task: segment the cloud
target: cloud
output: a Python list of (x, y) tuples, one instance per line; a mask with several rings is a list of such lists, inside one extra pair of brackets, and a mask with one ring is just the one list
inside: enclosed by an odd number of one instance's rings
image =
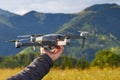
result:
[(84, 9), (92, 5), (96, 4), (111, 3), (115, 3), (120, 4), (120, 0), (109, 0), (111, 1), (105, 0), (1, 0), (0, 3), (0, 8), (14, 12), (19, 14), (23, 14), (31, 10), (35, 10), (39, 12), (52, 13), (74, 13), (79, 12)]

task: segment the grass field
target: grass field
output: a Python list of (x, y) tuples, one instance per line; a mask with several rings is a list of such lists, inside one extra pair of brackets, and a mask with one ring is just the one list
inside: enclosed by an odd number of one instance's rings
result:
[[(67, 69), (63, 70), (59, 69), (51, 69), (49, 73), (42, 79), (45, 80), (120, 80), (120, 68), (111, 69), (109, 68), (100, 69), (96, 68), (92, 68), (84, 70), (72, 69)], [(17, 68), (15, 69), (0, 69), (0, 80), (7, 80), (5, 79), (13, 75), (22, 70), (21, 68)]]

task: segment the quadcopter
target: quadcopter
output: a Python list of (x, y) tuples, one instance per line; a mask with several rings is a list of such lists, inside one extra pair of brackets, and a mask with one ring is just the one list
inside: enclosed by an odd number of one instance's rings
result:
[(77, 31), (81, 34), (77, 35), (70, 35), (56, 34), (45, 34), (47, 35), (37, 34), (27, 35), (19, 36), (17, 36), (21, 38), (25, 38), (29, 37), (30, 41), (28, 42), (20, 42), (27, 39), (23, 39), (11, 40), (7, 41), (10, 42), (14, 42), (15, 43), (15, 47), (17, 48), (29, 46), (33, 46), (33, 49), (35, 49), (35, 46), (39, 46), (45, 48), (49, 48), (60, 45), (64, 45), (63, 46), (71, 44), (70, 43), (70, 39), (83, 39), (82, 46), (81, 46), (83, 49), (85, 42), (85, 41), (87, 37), (88, 32), (81, 31)]

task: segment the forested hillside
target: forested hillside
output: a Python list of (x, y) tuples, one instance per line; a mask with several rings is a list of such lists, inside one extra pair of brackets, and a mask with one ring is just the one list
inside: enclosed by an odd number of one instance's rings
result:
[(73, 41), (73, 44), (71, 44), (76, 46), (72, 46), (68, 48), (67, 48), (65, 53), (67, 53), (67, 55), (70, 55), (74, 57), (80, 57), (82, 55), (87, 56), (88, 59), (93, 59), (95, 54), (98, 50), (106, 49), (116, 51), (115, 53), (120, 55), (120, 49), (119, 51), (120, 45), (120, 37), (119, 33), (120, 29), (119, 24), (120, 26), (120, 14), (119, 16), (120, 10), (120, 6), (115, 4), (102, 4), (100, 5), (96, 5), (89, 7), (78, 14), (78, 16), (74, 17), (71, 21), (63, 25), (63, 27), (57, 32), (59, 33), (74, 34), (78, 34), (77, 30), (84, 31), (88, 31), (89, 33), (88, 37), (86, 41), (85, 47), (82, 49), (79, 47), (82, 41), (79, 40)]

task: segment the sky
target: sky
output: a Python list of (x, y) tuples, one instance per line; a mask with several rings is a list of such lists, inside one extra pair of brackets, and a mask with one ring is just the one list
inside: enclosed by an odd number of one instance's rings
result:
[(22, 15), (32, 10), (44, 13), (76, 13), (81, 11), (90, 6), (97, 4), (111, 3), (115, 3), (119, 5), (120, 5), (120, 0), (0, 0), (0, 8), (4, 10), (10, 11), (11, 12)]

